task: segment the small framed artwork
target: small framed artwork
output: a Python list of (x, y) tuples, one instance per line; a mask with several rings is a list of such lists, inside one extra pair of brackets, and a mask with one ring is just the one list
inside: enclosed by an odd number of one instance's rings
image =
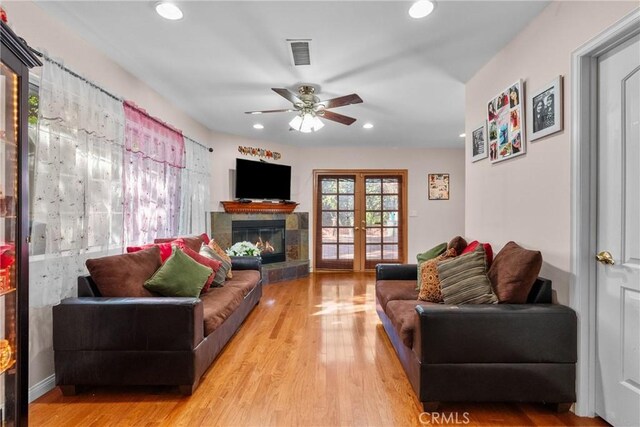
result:
[(472, 144), (471, 150), (472, 156), (472, 162), (484, 159), (488, 157), (487, 147), (487, 143), (486, 126), (484, 122), (483, 124), (472, 131), (472, 136), (471, 140)]
[(531, 141), (539, 139), (562, 130), (563, 126), (563, 119), (562, 115), (563, 109), (563, 104), (562, 75), (558, 77), (533, 94), (529, 100), (528, 128), (530, 132), (529, 138)]
[(488, 102), (487, 107), (488, 138), (489, 156), (491, 162), (493, 163), (505, 160), (522, 155), (526, 153), (525, 134), (523, 119), (524, 106), (522, 101), (524, 94), (522, 80), (518, 80), (506, 88)]
[(449, 200), (449, 173), (437, 173), (433, 174), (428, 174), (428, 184), (429, 200)]

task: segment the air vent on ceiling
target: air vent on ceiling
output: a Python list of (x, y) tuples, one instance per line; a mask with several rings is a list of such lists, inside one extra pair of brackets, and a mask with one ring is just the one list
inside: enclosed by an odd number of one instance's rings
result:
[(292, 61), (293, 66), (305, 66), (311, 64), (310, 57), (311, 39), (287, 39), (288, 46)]

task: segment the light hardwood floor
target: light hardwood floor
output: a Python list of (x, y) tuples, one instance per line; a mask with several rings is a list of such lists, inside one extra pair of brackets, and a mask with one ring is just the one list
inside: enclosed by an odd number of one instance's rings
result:
[(134, 426), (389, 426), (452, 425), (451, 420), (463, 423), (467, 418), (472, 426), (561, 426), (591, 426), (608, 425), (600, 419), (580, 418), (571, 413), (557, 414), (541, 404), (443, 404), (439, 411), (445, 419), (421, 413), (421, 408), (375, 312), (374, 279), (372, 274), (343, 274), (321, 273), (304, 279), (265, 286), (262, 300), (204, 376), (199, 387), (191, 398), (180, 396), (174, 388), (94, 388), (76, 396), (64, 398), (57, 388), (30, 405), (30, 424), (34, 426)]

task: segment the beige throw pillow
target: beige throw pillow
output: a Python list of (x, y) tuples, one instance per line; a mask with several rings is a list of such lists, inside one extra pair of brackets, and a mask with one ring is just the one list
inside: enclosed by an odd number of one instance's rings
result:
[[(208, 245), (211, 249), (217, 253), (220, 257), (221, 258), (231, 266), (233, 264), (232, 263), (230, 258), (224, 250), (213, 240), (211, 240)], [(232, 273), (231, 267), (230, 267), (226, 275), (226, 279), (232, 279), (233, 276)]]

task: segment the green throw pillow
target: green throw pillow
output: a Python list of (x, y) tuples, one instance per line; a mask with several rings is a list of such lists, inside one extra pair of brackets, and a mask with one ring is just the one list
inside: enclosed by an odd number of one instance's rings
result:
[(474, 251), (449, 260), (440, 261), (437, 265), (437, 269), (444, 303), (453, 305), (462, 304), (493, 304), (498, 303), (498, 299), (492, 289), (491, 284), (487, 276), (487, 265), (484, 247), (479, 244)]
[(174, 246), (171, 255), (159, 269), (144, 283), (144, 287), (149, 290), (170, 297), (199, 297), (201, 291), (213, 271), (212, 269), (201, 264), (192, 259), (176, 246)]
[(202, 245), (200, 251), (200, 255), (219, 261), (222, 265), (216, 273), (213, 283), (216, 286), (221, 286), (224, 284), (228, 272), (231, 268), (231, 264), (223, 258), (217, 253), (207, 245)]
[(421, 287), (421, 283), (420, 264), (426, 261), (436, 258), (447, 250), (447, 244), (448, 243), (444, 242), (424, 252), (417, 255), (417, 264), (418, 276), (416, 290), (420, 291)]

